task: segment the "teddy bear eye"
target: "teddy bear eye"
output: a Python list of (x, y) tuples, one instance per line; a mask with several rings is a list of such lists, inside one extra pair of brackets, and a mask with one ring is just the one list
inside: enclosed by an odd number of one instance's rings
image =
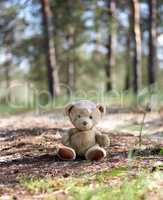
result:
[(93, 117), (91, 116), (88, 117), (91, 119), (93, 119)]

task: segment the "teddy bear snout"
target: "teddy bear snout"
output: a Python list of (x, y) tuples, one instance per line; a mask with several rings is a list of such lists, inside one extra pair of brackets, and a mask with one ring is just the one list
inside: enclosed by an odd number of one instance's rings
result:
[(85, 126), (89, 123), (85, 121), (83, 123), (84, 127)]

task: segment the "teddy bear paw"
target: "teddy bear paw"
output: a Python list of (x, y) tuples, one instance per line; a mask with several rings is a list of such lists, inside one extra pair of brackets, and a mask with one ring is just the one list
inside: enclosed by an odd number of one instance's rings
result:
[(57, 152), (57, 156), (62, 160), (74, 160), (76, 158), (76, 154), (74, 150), (74, 149), (64, 146), (63, 146), (59, 147), (59, 148)]
[(92, 161), (99, 161), (103, 159), (106, 155), (106, 154), (105, 150), (101, 148), (97, 148), (97, 149), (90, 150), (89, 152), (89, 149), (87, 153), (86, 154), (86, 159)]

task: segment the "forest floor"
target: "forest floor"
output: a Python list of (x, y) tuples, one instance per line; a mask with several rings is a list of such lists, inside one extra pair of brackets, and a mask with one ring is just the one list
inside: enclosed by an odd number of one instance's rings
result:
[(87, 199), (109, 199), (110, 195), (112, 200), (117, 199), (153, 199), (163, 199), (163, 170), (163, 117), (158, 113), (147, 113), (143, 127), (142, 136), (142, 143), (141, 148), (138, 144), (143, 114), (141, 113), (121, 113), (107, 114), (97, 127), (105, 134), (108, 134), (111, 140), (111, 145), (107, 148), (108, 156), (102, 162), (90, 162), (79, 159), (75, 161), (67, 162), (60, 161), (56, 156), (56, 148), (62, 134), (64, 134), (71, 125), (69, 121), (64, 115), (62, 109), (43, 113), (31, 113), (0, 117), (0, 200), (15, 199), (33, 200), (38, 199), (48, 200), (57, 199), (61, 200), (70, 199), (84, 200)]

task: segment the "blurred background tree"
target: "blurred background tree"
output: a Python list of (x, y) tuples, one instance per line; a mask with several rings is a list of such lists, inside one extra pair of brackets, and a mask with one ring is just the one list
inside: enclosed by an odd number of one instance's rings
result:
[[(52, 97), (71, 95), (71, 93), (76, 94), (80, 91), (87, 91), (102, 89), (107, 93), (113, 90), (121, 91), (125, 91), (137, 94), (145, 87), (150, 87), (156, 86), (161, 89), (163, 86), (163, 81), (161, 77), (163, 74), (163, 9), (163, 2), (160, 0), (124, 0), (120, 1), (110, 0), (91, 0), (93, 1), (84, 0), (68, 1), (60, 0), (1, 0), (0, 5), (0, 26), (1, 30), (0, 35), (0, 66), (1, 96), (3, 96), (5, 87), (8, 88), (12, 85), (14, 80), (18, 82), (22, 81), (30, 83), (35, 88), (39, 91), (48, 90)], [(64, 90), (65, 86), (70, 89)]]

